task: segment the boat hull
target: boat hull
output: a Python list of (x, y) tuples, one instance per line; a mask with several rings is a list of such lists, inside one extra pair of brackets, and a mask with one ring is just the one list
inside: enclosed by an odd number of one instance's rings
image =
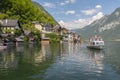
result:
[(89, 46), (91, 45), (87, 46), (87, 48), (93, 49), (97, 49), (100, 50), (104, 49), (104, 46)]

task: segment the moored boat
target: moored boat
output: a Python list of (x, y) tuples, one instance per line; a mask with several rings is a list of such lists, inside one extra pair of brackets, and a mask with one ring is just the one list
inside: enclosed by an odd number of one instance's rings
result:
[(97, 36), (96, 35), (92, 37), (89, 39), (89, 45), (88, 43), (87, 48), (96, 49), (101, 49), (99, 50), (104, 49), (104, 42), (102, 38), (103, 37)]
[(7, 46), (0, 45), (0, 50), (3, 50), (7, 48)]

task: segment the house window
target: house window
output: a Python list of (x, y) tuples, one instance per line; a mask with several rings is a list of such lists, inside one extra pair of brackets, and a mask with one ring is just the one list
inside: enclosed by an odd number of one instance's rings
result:
[(11, 30), (14, 30), (13, 26), (12, 28), (11, 26)]
[(10, 27), (7, 27), (7, 29), (10, 29)]
[(4, 27), (4, 31), (5, 30), (8, 28)]

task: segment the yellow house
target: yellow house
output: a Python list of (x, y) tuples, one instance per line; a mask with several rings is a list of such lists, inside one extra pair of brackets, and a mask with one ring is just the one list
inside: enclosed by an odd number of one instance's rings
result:
[(38, 21), (33, 21), (32, 23), (34, 27), (40, 31), (42, 31), (42, 26), (40, 22)]

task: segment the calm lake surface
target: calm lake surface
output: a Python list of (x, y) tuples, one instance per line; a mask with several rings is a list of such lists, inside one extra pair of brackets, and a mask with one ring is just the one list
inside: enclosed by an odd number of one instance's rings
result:
[(105, 50), (100, 50), (102, 51), (96, 50), (91, 50), (86, 48), (86, 43), (78, 44), (67, 43), (61, 44), (56, 43), (52, 44), (32, 45), (20, 45), (16, 47), (14, 46), (9, 46), (6, 50), (2, 51), (0, 51), (0, 80), (120, 80), (120, 42), (104, 42), (106, 43), (106, 47)]

